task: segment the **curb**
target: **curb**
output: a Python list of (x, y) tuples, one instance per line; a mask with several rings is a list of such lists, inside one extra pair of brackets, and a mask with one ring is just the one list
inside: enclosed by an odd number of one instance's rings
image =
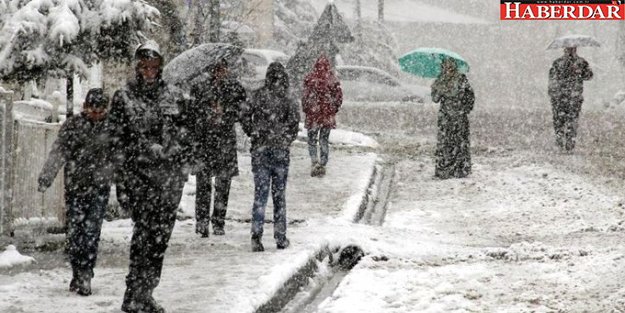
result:
[[(278, 313), (294, 298), (301, 289), (309, 283), (310, 278), (314, 277), (318, 267), (318, 262), (322, 262), (326, 257), (330, 257), (330, 264), (333, 263), (334, 256), (331, 248), (327, 243), (319, 248), (306, 264), (301, 267), (290, 277), (286, 280), (281, 288), (279, 288), (269, 300), (258, 307), (253, 313)], [(356, 223), (361, 222), (365, 214), (374, 203), (377, 195), (377, 186), (382, 178), (381, 159), (377, 158), (366, 188), (356, 214), (351, 218), (351, 222)], [(341, 247), (334, 247), (335, 252), (340, 252)]]

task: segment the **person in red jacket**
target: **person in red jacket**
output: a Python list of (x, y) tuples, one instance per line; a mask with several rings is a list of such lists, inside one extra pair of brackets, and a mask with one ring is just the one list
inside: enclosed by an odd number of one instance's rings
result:
[[(303, 110), (305, 114), (305, 127), (308, 133), (308, 148), (312, 163), (311, 176), (316, 176), (321, 177), (325, 175), (325, 167), (328, 161), (329, 151), (329, 137), (331, 129), (336, 128), (336, 122), (335, 117), (342, 103), (343, 97), (340, 82), (333, 72), (331, 64), (327, 57), (322, 54), (317, 60), (312, 71), (305, 77), (303, 89), (302, 102)], [(319, 157), (317, 151), (317, 143), (319, 143), (320, 150)]]

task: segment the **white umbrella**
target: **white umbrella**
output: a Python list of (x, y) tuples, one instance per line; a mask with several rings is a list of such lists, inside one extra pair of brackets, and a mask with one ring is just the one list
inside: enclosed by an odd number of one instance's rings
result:
[(567, 35), (554, 39), (551, 43), (546, 49), (554, 49), (576, 47), (599, 47), (601, 46), (599, 42), (593, 38), (589, 36), (583, 35)]
[(223, 59), (230, 65), (234, 65), (243, 52), (242, 48), (228, 44), (222, 43), (207, 43), (185, 51), (170, 61), (163, 69), (163, 78), (166, 82), (174, 85), (179, 84), (183, 85), (187, 84), (195, 78), (206, 73), (208, 67), (218, 61)]

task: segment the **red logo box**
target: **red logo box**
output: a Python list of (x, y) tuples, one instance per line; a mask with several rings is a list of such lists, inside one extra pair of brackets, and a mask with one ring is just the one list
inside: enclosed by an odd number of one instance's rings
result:
[(506, 0), (500, 0), (500, 19), (503, 20), (621, 20), (625, 20), (625, 0), (521, 0), (514, 1)]

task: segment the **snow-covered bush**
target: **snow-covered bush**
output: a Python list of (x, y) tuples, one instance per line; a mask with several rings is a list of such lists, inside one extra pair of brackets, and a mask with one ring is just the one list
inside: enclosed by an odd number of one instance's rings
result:
[(142, 40), (142, 32), (149, 30), (153, 19), (159, 15), (158, 11), (144, 1), (138, 0), (35, 0), (31, 1), (11, 0), (0, 0), (0, 79), (23, 82), (48, 76), (67, 77), (71, 72), (86, 76), (88, 66), (99, 60), (113, 60), (122, 61), (129, 60), (135, 47)]

